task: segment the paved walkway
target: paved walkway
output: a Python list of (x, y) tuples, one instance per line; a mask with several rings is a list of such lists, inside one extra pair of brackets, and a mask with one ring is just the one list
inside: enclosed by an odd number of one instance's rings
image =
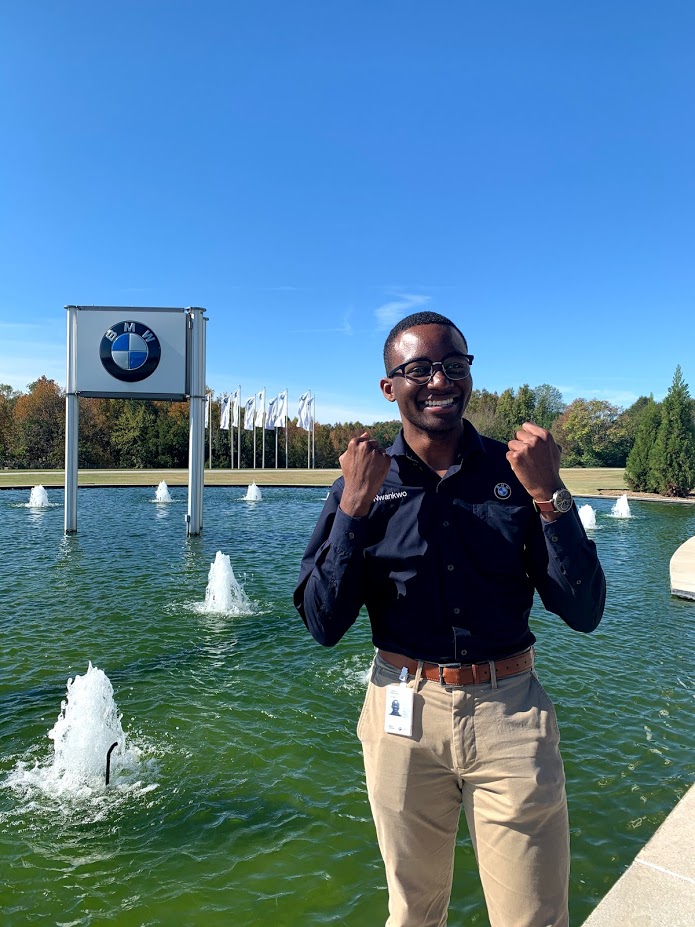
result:
[(695, 927), (695, 784), (681, 800), (624, 874), (585, 922), (583, 927)]

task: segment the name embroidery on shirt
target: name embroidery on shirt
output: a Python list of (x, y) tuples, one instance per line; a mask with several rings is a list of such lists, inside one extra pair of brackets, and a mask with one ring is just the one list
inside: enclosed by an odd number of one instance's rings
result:
[(407, 491), (395, 491), (375, 496), (374, 502), (390, 501), (396, 499), (407, 498)]

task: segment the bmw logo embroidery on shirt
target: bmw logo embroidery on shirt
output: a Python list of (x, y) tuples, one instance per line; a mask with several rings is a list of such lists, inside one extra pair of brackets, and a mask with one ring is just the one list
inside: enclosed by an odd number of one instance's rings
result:
[(509, 498), (511, 494), (511, 488), (506, 482), (500, 482), (495, 485), (494, 490), (494, 494), (497, 498), (501, 500), (505, 500)]
[(127, 382), (138, 382), (148, 378), (156, 369), (161, 359), (161, 346), (158, 338), (150, 328), (137, 321), (123, 321), (115, 324), (106, 331), (100, 343), (100, 359), (107, 372), (116, 379)]

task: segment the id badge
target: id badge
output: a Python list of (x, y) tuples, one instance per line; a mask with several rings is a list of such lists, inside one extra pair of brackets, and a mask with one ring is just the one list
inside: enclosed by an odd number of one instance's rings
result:
[(413, 689), (407, 687), (404, 683), (386, 686), (385, 720), (384, 732), (407, 736), (412, 736), (412, 729), (414, 694)]

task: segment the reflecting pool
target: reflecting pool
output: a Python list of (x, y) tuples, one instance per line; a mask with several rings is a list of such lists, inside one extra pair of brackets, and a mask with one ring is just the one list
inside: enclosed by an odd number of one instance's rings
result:
[[(0, 850), (4, 869), (0, 897), (4, 927), (32, 924), (207, 927), (229, 923), (291, 927), (332, 923), (357, 927), (385, 922), (386, 891), (367, 801), (355, 728), (373, 650), (364, 620), (332, 651), (315, 646), (292, 607), (291, 596), (300, 558), (325, 497), (325, 488), (263, 488), (262, 501), (246, 502), (242, 487), (205, 488), (203, 536), (185, 538), (186, 488), (170, 487), (170, 503), (153, 505), (153, 488), (79, 489), (77, 536), (63, 537), (63, 491), (48, 490), (49, 505), (27, 507), (27, 492), (0, 491), (0, 514), (4, 531), (0, 620), (4, 644), (0, 658)], [(563, 738), (573, 839), (572, 924), (580, 924), (675, 804), (695, 777), (695, 603), (670, 598), (668, 563), (677, 546), (695, 534), (694, 506), (630, 502), (631, 518), (611, 518), (612, 500), (591, 500), (597, 526), (591, 530), (607, 574), (609, 594), (604, 622), (592, 636), (577, 635), (538, 606), (533, 610), (539, 674), (556, 702)], [(90, 662), (107, 674), (130, 759), (120, 767), (117, 748), (109, 788), (52, 789), (44, 774), (53, 761), (54, 742), (47, 735), (56, 725), (69, 678), (86, 674)], [(462, 825), (450, 923), (487, 925), (470, 842)], [(225, 555), (246, 598), (236, 611), (205, 608), (206, 590), (218, 550)]]

